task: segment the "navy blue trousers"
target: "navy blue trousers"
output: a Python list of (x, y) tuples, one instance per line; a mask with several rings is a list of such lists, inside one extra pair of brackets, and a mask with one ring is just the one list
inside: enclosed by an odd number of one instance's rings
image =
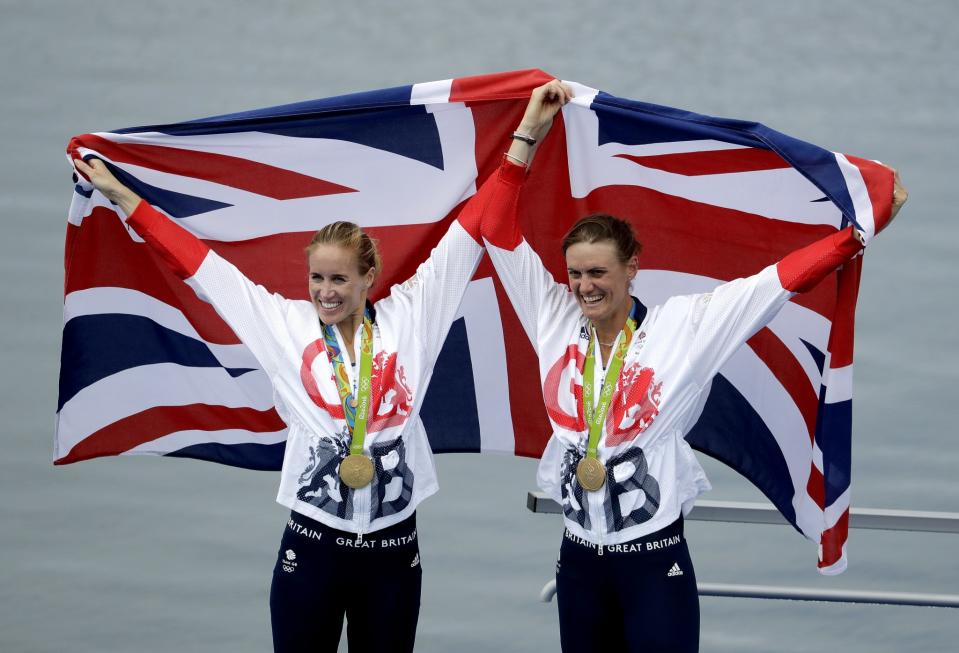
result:
[(680, 519), (655, 533), (624, 544), (600, 548), (565, 532), (557, 565), (557, 596), (562, 650), (566, 653), (694, 653), (698, 651), (700, 619), (697, 585)]
[(415, 514), (400, 523), (357, 539), (356, 534), (336, 530), (293, 512), (283, 535), (273, 573), (270, 602), (274, 650), (278, 653), (336, 653), (345, 616), (347, 623), (347, 636), (350, 653), (383, 652), (407, 653), (413, 651), (420, 601), (422, 573), (416, 531)]

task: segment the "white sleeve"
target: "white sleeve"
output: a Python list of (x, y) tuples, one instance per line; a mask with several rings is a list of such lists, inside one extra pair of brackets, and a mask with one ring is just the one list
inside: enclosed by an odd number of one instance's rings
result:
[(793, 294), (782, 287), (774, 264), (754, 276), (734, 280), (720, 285), (710, 293), (681, 298), (689, 302), (688, 322), (692, 332), (692, 341), (687, 353), (695, 378), (700, 386), (706, 385), (738, 348), (773, 318)]
[(538, 352), (538, 343), (546, 342), (552, 329), (563, 324), (568, 329), (569, 319), (574, 318), (579, 309), (567, 286), (555, 281), (535, 252), (524, 238), (514, 249), (502, 249), (491, 244), (487, 246), (492, 262), (528, 337)]
[(282, 342), (288, 331), (286, 326), (287, 318), (295, 303), (254, 283), (245, 276), (232, 264), (210, 250), (195, 274), (186, 281), (202, 300), (209, 302), (271, 376), (275, 373), (278, 362), (283, 356)]
[(389, 296), (377, 303), (377, 312), (398, 313), (397, 328), (400, 332), (413, 330), (413, 336), (420, 344), (427, 357), (428, 365), (432, 364), (438, 356), (463, 297), (484, 253), (483, 249), (467, 232), (458, 221), (453, 221), (449, 229), (424, 262), (419, 265), (413, 276), (403, 283), (392, 286)]

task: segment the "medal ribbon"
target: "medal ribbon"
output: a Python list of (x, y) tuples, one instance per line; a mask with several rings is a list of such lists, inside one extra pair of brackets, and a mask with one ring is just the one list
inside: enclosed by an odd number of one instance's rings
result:
[(361, 332), (360, 365), (356, 400), (354, 406), (354, 398), (345, 363), (332, 325), (322, 325), (323, 338), (334, 370), (334, 376), (348, 427), (351, 433), (350, 454), (363, 454), (366, 429), (370, 408), (373, 336), (372, 324), (368, 312), (364, 316), (364, 320)]
[(586, 456), (592, 458), (598, 458), (598, 446), (604, 423), (616, 384), (622, 369), (626, 353), (633, 335), (637, 328), (636, 315), (637, 306), (635, 302), (622, 332), (617, 336), (619, 345), (613, 353), (602, 387), (599, 402), (594, 409), (593, 403), (595, 358), (594, 353), (594, 336), (598, 339), (595, 329), (591, 323), (590, 328), (590, 338), (583, 373), (583, 393), (584, 415), (589, 428), (589, 435)]

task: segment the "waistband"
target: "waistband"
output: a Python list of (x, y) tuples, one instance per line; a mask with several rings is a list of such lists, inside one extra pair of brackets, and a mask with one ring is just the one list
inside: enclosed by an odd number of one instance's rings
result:
[(593, 552), (596, 556), (611, 555), (640, 555), (657, 553), (671, 548), (684, 542), (683, 523), (683, 518), (681, 515), (676, 521), (653, 533), (622, 543), (610, 545), (601, 545), (590, 542), (570, 532), (569, 529), (565, 529), (564, 534), (563, 545), (575, 546), (579, 550)]
[(371, 533), (362, 534), (339, 530), (296, 512), (292, 512), (286, 526), (286, 530), (297, 536), (346, 549), (387, 549), (413, 545), (417, 542), (416, 519), (415, 512), (401, 522)]

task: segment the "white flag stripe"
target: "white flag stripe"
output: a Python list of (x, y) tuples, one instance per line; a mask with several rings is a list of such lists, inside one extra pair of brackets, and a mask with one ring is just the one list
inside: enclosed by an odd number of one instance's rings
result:
[(823, 382), (826, 388), (825, 400), (827, 404), (833, 404), (851, 400), (853, 395), (853, 364), (839, 368), (827, 368), (825, 372)]
[(841, 171), (854, 207), (856, 220), (864, 230), (862, 234), (867, 245), (876, 232), (876, 228), (871, 199), (859, 168), (848, 160), (845, 156), (839, 153), (834, 153), (838, 166)]
[(767, 426), (778, 444), (788, 468), (794, 489), (793, 506), (797, 514), (797, 524), (807, 536), (817, 537), (822, 528), (822, 513), (809, 497), (806, 489), (812, 458), (809, 435), (804, 418), (795, 403), (766, 366), (748, 347), (741, 347), (723, 367), (721, 372), (741, 393)]
[[(311, 232), (328, 223), (338, 220), (349, 220), (365, 226), (385, 226), (395, 219), (395, 224), (419, 224), (437, 221), (446, 215), (449, 206), (456, 204), (473, 185), (476, 169), (458, 170), (451, 168), (443, 171), (398, 155), (360, 145), (338, 142), (340, 149), (363, 149), (364, 153), (343, 157), (353, 163), (342, 165), (336, 179), (326, 179), (361, 191), (281, 200), (225, 185), (129, 164), (118, 166), (147, 184), (172, 191), (223, 203), (229, 206), (177, 219), (177, 223), (201, 238), (229, 242), (292, 232)], [(370, 186), (371, 180), (351, 185), (349, 181), (359, 182), (365, 168), (372, 171), (382, 195), (358, 186)], [(326, 154), (326, 160), (337, 158)]]
[[(443, 154), (445, 174), (452, 177), (444, 179), (443, 184), (453, 184), (454, 188), (462, 187), (462, 191), (457, 201), (448, 206), (454, 206), (470, 197), (477, 192), (476, 181), (478, 174), (474, 153), (476, 146), (476, 135), (472, 112), (462, 103), (430, 105), (427, 110), (433, 115), (441, 134), (440, 142)], [(441, 214), (438, 218), (443, 218), (447, 214)]]
[(803, 536), (811, 541), (819, 543), (823, 529), (823, 511), (808, 493), (804, 491), (801, 495), (795, 495), (793, 502), (793, 506), (796, 517), (796, 524)]
[(818, 470), (822, 472), (824, 468), (824, 458), (822, 450), (814, 440), (812, 444), (812, 453), (813, 463)]
[(803, 341), (807, 342), (825, 355), (827, 351), (828, 341), (831, 325), (828, 320), (818, 313), (793, 302), (788, 302), (767, 326), (790, 351), (795, 359), (803, 368), (814, 392), (818, 399), (822, 379), (819, 364)]
[[(67, 220), (68, 224), (80, 226), (84, 217), (89, 214), (92, 209), (90, 204), (96, 201), (95, 199), (99, 194), (94, 192), (93, 197), (87, 197), (75, 191), (71, 199), (71, 203), (68, 212)], [(78, 177), (78, 184), (86, 191), (93, 189), (82, 179)], [(101, 194), (100, 198), (103, 199)]]
[(226, 429), (217, 431), (189, 430), (172, 433), (134, 447), (121, 455), (164, 455), (191, 446), (199, 444), (222, 444), (227, 445), (253, 443), (260, 444), (273, 444), (285, 442), (288, 433), (286, 429), (279, 431), (258, 433), (240, 429)]
[(157, 406), (180, 406), (198, 403), (231, 407), (247, 407), (259, 410), (267, 410), (273, 407), (273, 389), (268, 376), (260, 371), (253, 371), (234, 378), (221, 368), (204, 368), (186, 367), (169, 363), (142, 366), (122, 371), (105, 378), (83, 389), (67, 402), (58, 413), (58, 458), (64, 456), (78, 443), (98, 430), (126, 417)]
[[(599, 91), (595, 88), (589, 87), (577, 82), (568, 80), (561, 80), (573, 90), (574, 96), (570, 104), (572, 104), (588, 110)], [(562, 109), (564, 113), (564, 122), (567, 109), (568, 105)]]
[(133, 315), (147, 318), (161, 326), (203, 343), (209, 348), (214, 356), (224, 367), (233, 368), (256, 369), (260, 368), (260, 364), (246, 346), (241, 344), (216, 344), (203, 339), (178, 309), (139, 291), (124, 288), (106, 287), (98, 287), (69, 293), (65, 299), (64, 308), (64, 325), (75, 317), (104, 314)]
[(410, 103), (412, 105), (444, 104), (449, 101), (453, 79), (438, 80), (432, 82), (418, 83), (414, 84), (412, 88)]
[(481, 438), (481, 451), (493, 451), (511, 453), (515, 450), (515, 444), (507, 378), (506, 354), (498, 303), (492, 278), (484, 278), (470, 283), (458, 314), (465, 319), (473, 377)]
[(851, 490), (848, 486), (845, 491), (831, 504), (826, 506), (824, 513), (825, 529), (832, 528), (850, 507), (850, 500)]
[(739, 348), (722, 369), (722, 375), (731, 382), (763, 420), (777, 442), (789, 465), (794, 484), (800, 484), (804, 492), (811, 459), (810, 441), (804, 418), (790, 396), (759, 357), (750, 348)]

